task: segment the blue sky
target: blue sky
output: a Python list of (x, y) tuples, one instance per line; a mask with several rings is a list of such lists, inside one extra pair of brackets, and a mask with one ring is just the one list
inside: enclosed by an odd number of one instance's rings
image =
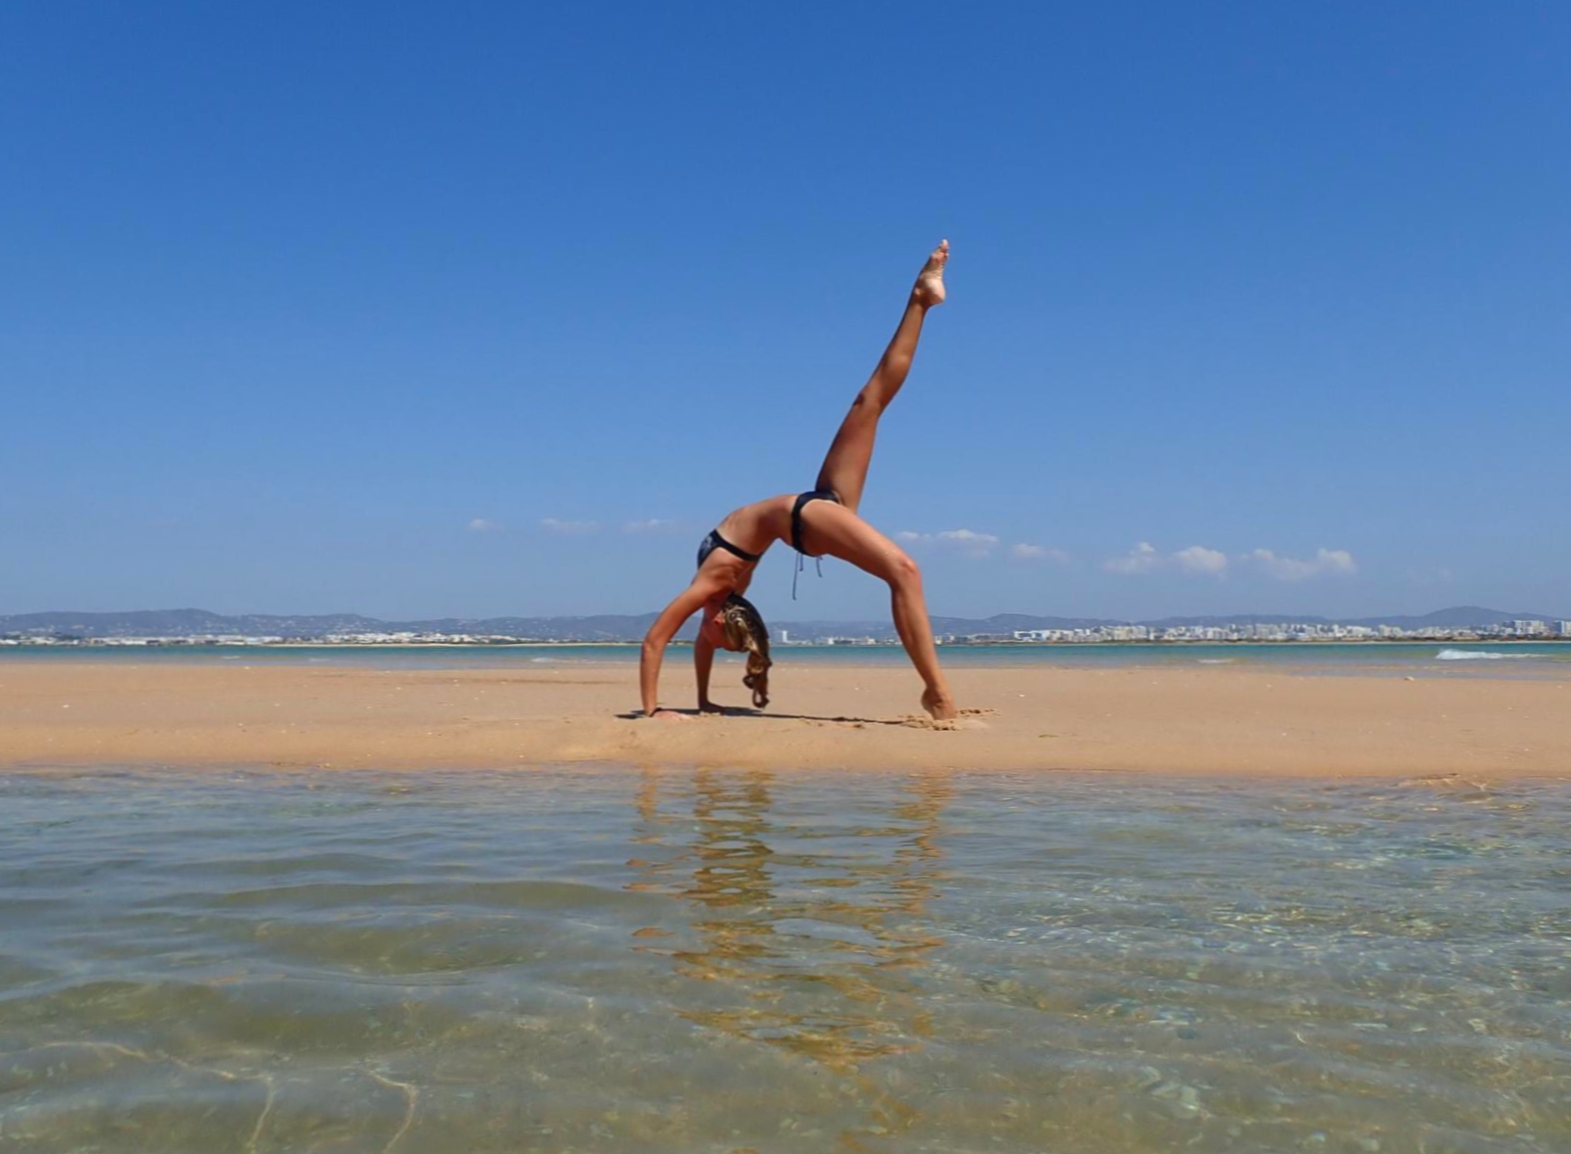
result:
[[(1571, 614), (1571, 328), (1571, 7), (1509, 4), (279, 5), (18, 3), (0, 12), (0, 398), (0, 612), (190, 606), (233, 612), (357, 611), (392, 617), (649, 611), (687, 581), (699, 537), (735, 505), (810, 485), (828, 439), (891, 331), (910, 278), (937, 238), (952, 239), (951, 303), (931, 318), (911, 381), (884, 423), (862, 512), (924, 562), (932, 610), (1143, 617), (1200, 612), (1414, 613), (1456, 603)], [(822, 619), (883, 614), (882, 586), (834, 562), (790, 604), (790, 553), (774, 549), (753, 587), (766, 616)]]

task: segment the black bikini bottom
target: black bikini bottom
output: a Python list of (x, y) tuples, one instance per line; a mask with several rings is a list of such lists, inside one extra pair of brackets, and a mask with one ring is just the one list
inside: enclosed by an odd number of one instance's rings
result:
[(824, 500), (839, 504), (843, 504), (839, 496), (831, 490), (814, 490), (800, 494), (794, 504), (791, 515), (791, 544), (799, 554), (808, 555), (803, 545), (802, 534), (803, 527), (802, 512), (805, 506), (815, 500)]

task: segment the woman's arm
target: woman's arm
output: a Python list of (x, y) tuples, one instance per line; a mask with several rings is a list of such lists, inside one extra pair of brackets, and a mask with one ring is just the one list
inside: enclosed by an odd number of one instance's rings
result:
[(709, 688), (715, 647), (713, 641), (701, 631), (694, 643), (693, 652), (698, 694), (698, 706), (701, 712), (720, 712), (719, 708), (709, 701)]
[(658, 710), (658, 693), (659, 677), (665, 647), (687, 619), (711, 597), (729, 587), (729, 583), (715, 576), (701, 576), (695, 578), (692, 584), (668, 605), (652, 625), (643, 641), (640, 666), (640, 689), (643, 709), (646, 717), (653, 717)]

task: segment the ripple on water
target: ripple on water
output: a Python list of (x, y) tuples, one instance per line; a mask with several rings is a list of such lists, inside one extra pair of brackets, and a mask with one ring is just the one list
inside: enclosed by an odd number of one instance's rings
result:
[(1571, 790), (1561, 786), (1255, 784), (1078, 776), (866, 775), (544, 770), (534, 774), (24, 773), (0, 780), (9, 803), (0, 814), (0, 1144), (30, 1150), (926, 1150), (1561, 1151), (1571, 1148)]

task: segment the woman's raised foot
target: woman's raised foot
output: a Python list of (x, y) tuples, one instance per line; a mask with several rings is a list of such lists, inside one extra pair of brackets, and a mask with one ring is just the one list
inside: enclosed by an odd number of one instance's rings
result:
[(945, 302), (946, 292), (943, 276), (949, 253), (949, 242), (945, 238), (931, 254), (916, 281), (912, 295), (917, 302), (925, 307), (931, 307)]

